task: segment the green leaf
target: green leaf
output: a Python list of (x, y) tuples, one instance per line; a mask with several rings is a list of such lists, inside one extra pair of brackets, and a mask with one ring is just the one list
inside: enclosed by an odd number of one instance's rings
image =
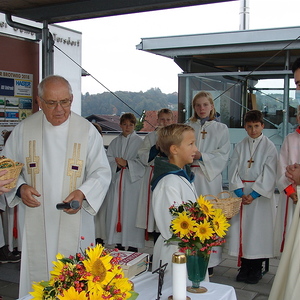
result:
[(133, 292), (129, 292), (131, 293), (131, 297), (127, 299), (130, 300), (134, 300), (138, 298), (139, 294), (134, 291), (131, 291)]

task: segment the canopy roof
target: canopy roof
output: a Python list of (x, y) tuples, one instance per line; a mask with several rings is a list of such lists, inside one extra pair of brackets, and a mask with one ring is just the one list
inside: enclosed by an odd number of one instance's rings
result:
[(44, 21), (48, 21), (49, 24), (54, 23), (92, 18), (125, 14), (139, 12), (149, 11), (172, 8), (196, 5), (218, 3), (232, 1), (234, 0), (33, 0), (0, 0), (0, 12), (27, 19), (40, 22)]
[(231, 72), (246, 71), (267, 71), (270, 77), (270, 70), (273, 75), (277, 73), (286, 72), (287, 55), (292, 63), (296, 58), (300, 57), (300, 27), (299, 27), (277, 28), (250, 30), (204, 34), (143, 38), (137, 49), (174, 59), (184, 72), (189, 73)]

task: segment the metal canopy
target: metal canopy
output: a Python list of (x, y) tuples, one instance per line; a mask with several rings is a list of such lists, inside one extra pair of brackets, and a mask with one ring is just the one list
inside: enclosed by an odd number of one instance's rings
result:
[(0, 12), (27, 19), (40, 22), (47, 21), (49, 24), (54, 23), (77, 20), (117, 15), (140, 12), (149, 11), (172, 8), (196, 5), (208, 4), (226, 2), (234, 0), (125, 0), (44, 0), (37, 0), (33, 1), (29, 0), (0, 0)]
[(260, 71), (273, 71), (284, 70), (286, 66), (287, 51), (291, 62), (300, 56), (300, 40), (298, 39), (300, 34), (300, 27), (290, 27), (286, 28), (279, 28), (252, 30), (243, 30), (239, 31), (205, 34), (201, 34), (178, 36), (172, 36), (152, 38), (143, 38), (137, 49), (174, 59), (184, 72), (189, 73), (228, 72), (247, 71), (253, 71), (258, 69)]

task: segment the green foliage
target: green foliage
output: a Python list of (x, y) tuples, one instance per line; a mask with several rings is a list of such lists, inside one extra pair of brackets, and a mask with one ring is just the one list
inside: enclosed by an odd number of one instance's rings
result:
[[(118, 91), (114, 93), (123, 101), (121, 101), (112, 94), (108, 92), (106, 92), (99, 94), (91, 94), (87, 93), (84, 95), (82, 95), (82, 116), (85, 117), (94, 114), (110, 115), (114, 114), (119, 115), (123, 112), (131, 112), (135, 114), (138, 119), (142, 114), (143, 110), (147, 111), (150, 110), (158, 110), (162, 108), (167, 108), (171, 106), (175, 109), (177, 108), (178, 98), (178, 94), (175, 92), (171, 94), (163, 94), (159, 88), (152, 88), (145, 92), (130, 92)], [(131, 107), (134, 111), (130, 110)]]

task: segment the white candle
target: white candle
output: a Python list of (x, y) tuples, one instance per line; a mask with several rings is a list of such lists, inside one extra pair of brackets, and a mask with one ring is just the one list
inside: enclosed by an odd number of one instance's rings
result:
[(173, 300), (186, 300), (186, 279), (187, 275), (186, 262), (186, 257), (184, 253), (179, 252), (175, 252), (172, 257), (172, 263), (173, 271), (172, 269), (173, 290)]

